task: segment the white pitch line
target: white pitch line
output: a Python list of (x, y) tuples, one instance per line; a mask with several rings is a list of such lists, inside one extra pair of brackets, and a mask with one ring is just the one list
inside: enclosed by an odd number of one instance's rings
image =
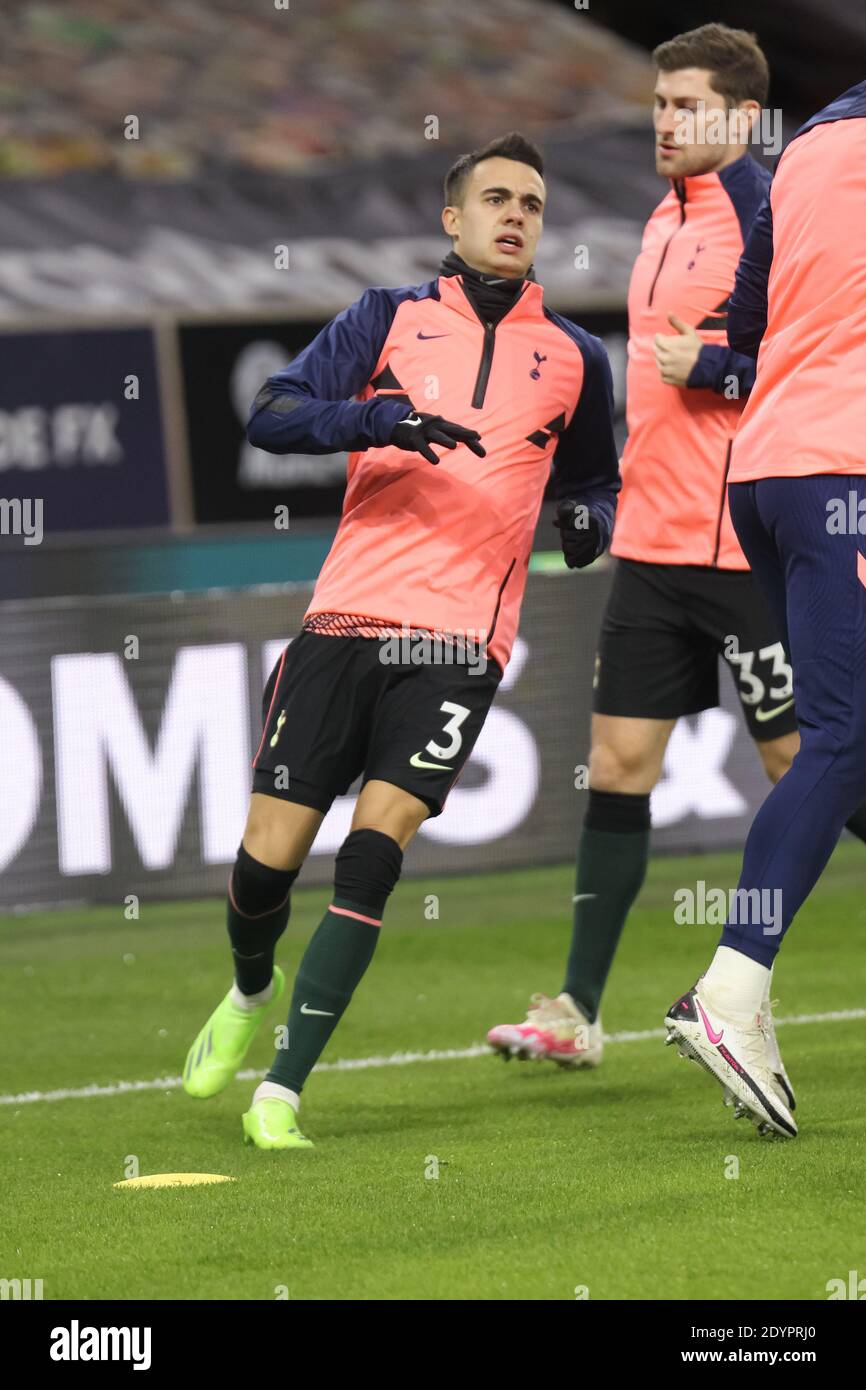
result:
[[(99, 1098), (143, 1091), (180, 1089), (183, 1077), (171, 1076), (151, 1080), (123, 1081), (101, 1086), (95, 1084), (78, 1088), (67, 1088), (44, 1092), (34, 1091), (11, 1095), (0, 1095), (0, 1105), (16, 1105), (72, 1099)], [(436, 1049), (423, 1052), (399, 1052), (388, 1055), (349, 1059), (316, 1064), (314, 1072), (340, 1072), (408, 1065), (414, 1063), (473, 1059), (494, 1054), (487, 1045), (475, 1045), (464, 1049)], [(866, 1019), (866, 1009), (851, 1009), (776, 1019), (777, 1026), (790, 1026)], [(605, 1044), (619, 1044), (648, 1041), (665, 1038), (664, 1028), (640, 1031), (625, 1031), (604, 1035)], [(266, 1073), (260, 1070), (248, 1069), (237, 1073), (236, 1080), (261, 1080)]]

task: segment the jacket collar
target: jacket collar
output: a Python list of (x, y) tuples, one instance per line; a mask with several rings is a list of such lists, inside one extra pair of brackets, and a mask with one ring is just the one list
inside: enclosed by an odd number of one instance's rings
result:
[(721, 169), (700, 174), (683, 176), (669, 179), (670, 187), (681, 200), (689, 201), (705, 190), (711, 188), (721, 180), (721, 175), (737, 169), (747, 160), (751, 159), (750, 153), (746, 150), (742, 155)]
[[(483, 283), (488, 282), (495, 286), (498, 277), (486, 276), (470, 267), (451, 251), (443, 260), (438, 283), (440, 299), (462, 315), (479, 323), (478, 315), (464, 288), (463, 279), (475, 278)], [(520, 318), (536, 317), (543, 312), (543, 288), (535, 279), (534, 267), (530, 267), (521, 289), (503, 317), (511, 321)]]

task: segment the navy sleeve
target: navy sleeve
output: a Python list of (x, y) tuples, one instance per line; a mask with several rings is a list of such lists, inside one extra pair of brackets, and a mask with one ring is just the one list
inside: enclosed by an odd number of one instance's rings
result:
[(773, 234), (771, 205), (768, 196), (757, 213), (738, 265), (733, 293), (729, 302), (727, 327), (728, 341), (732, 349), (748, 357), (757, 358), (759, 347), (767, 326), (767, 286), (773, 255)]
[(606, 549), (611, 539), (621, 481), (613, 425), (613, 387), (611, 369), (602, 340), (582, 331), (569, 333), (582, 351), (584, 366), (582, 389), (570, 422), (560, 437), (553, 459), (555, 497), (557, 501), (567, 499), (586, 505), (590, 514), (598, 521), (604, 539), (599, 551)]
[(394, 426), (410, 412), (405, 402), (376, 397), (360, 403), (351, 399), (368, 386), (403, 293), (378, 288), (367, 290), (361, 298), (333, 319), (288, 366), (268, 379), (253, 403), (247, 429), (248, 442), (268, 452), (323, 454), (344, 450), (357, 451), (386, 445)]
[[(720, 344), (704, 344), (686, 383), (687, 388), (709, 389), (720, 395), (727, 395), (734, 399), (742, 398), (750, 392), (754, 384), (757, 367), (753, 358), (742, 354)], [(736, 393), (730, 392), (730, 380), (733, 376), (738, 383)]]

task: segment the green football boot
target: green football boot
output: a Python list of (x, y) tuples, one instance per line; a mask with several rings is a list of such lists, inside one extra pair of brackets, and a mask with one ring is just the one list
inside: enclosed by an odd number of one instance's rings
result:
[(252, 1105), (249, 1111), (243, 1114), (242, 1121), (245, 1143), (253, 1143), (257, 1148), (270, 1150), (283, 1149), (301, 1149), (314, 1147), (313, 1143), (301, 1133), (297, 1126), (297, 1116), (290, 1102), (268, 1097), (260, 1100)]
[(279, 999), (285, 988), (285, 978), (281, 969), (274, 965), (272, 997), (268, 1002), (251, 1010), (240, 1010), (232, 1001), (231, 990), (217, 1007), (199, 1033), (188, 1052), (183, 1074), (183, 1087), (187, 1094), (196, 1098), (209, 1098), (223, 1090), (235, 1076), (242, 1063), (270, 1005)]

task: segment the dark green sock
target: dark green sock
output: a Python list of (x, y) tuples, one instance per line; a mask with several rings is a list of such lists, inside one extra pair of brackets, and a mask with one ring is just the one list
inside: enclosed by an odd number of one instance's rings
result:
[(380, 925), (372, 920), (370, 906), (335, 898), (309, 943), (296, 976), (289, 1017), (286, 1045), (277, 1049), (274, 1063), (266, 1078), (299, 1094), (310, 1072), (320, 1056), (370, 962), (380, 935)]
[(649, 796), (592, 791), (578, 851), (572, 938), (563, 990), (569, 994), (592, 1022), (596, 1020), (604, 988), (628, 913), (645, 878), (650, 834)]

